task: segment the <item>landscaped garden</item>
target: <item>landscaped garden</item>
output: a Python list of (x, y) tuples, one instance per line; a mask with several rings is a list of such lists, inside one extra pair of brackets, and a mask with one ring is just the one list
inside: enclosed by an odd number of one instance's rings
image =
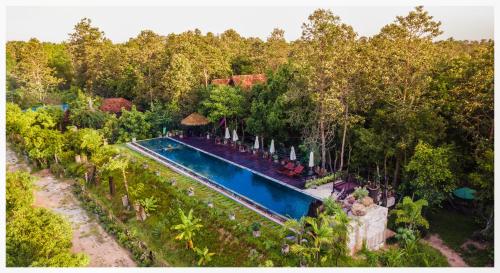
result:
[[(198, 31), (161, 36), (146, 30), (125, 44), (113, 44), (86, 18), (77, 24), (67, 43), (53, 44), (33, 40), (7, 43), (7, 86), (6, 129), (8, 144), (35, 169), (49, 169), (53, 175), (71, 179), (73, 191), (88, 212), (97, 217), (104, 229), (129, 251), (139, 266), (450, 266), (450, 259), (428, 241), (428, 236), (436, 234), (470, 266), (493, 266), (493, 42), (433, 41), (441, 33), (440, 24), (420, 6), (404, 17), (399, 17), (373, 37), (362, 39), (329, 10), (315, 10), (303, 27), (303, 36), (296, 42), (285, 42), (282, 31), (275, 29), (267, 42), (241, 37), (232, 29), (220, 35), (203, 35)], [(7, 211), (7, 265), (12, 266), (83, 266), (89, 263), (85, 255), (69, 253), (71, 233), (67, 223), (42, 208), (31, 209), (31, 180), (27, 173), (8, 174)], [(394, 231), (386, 243), (385, 224), (381, 249), (374, 249), (365, 241), (361, 250), (348, 248), (350, 225), (373, 208), (390, 207), (388, 228)], [(288, 218), (264, 207), (228, 197), (246, 184), (262, 191), (253, 195), (269, 194), (269, 200), (278, 204), (287, 200), (275, 185), (270, 183), (281, 183), (287, 189), (311, 198), (309, 209)], [(51, 235), (34, 220), (46, 218), (60, 232), (61, 246), (56, 246), (45, 258), (31, 257), (27, 249), (38, 248), (41, 242), (26, 238), (16, 241), (21, 234), (35, 232), (43, 242)], [(232, 182), (233, 191), (213, 190), (218, 178), (202, 176), (210, 174), (206, 168), (234, 169), (248, 170)], [(176, 161), (188, 148), (207, 155), (194, 171)], [(130, 148), (158, 136), (169, 143), (147, 154)], [(207, 164), (216, 158), (226, 165)], [(318, 192), (325, 189), (328, 196), (320, 198)], [(257, 188), (254, 175), (264, 187)], [(166, 160), (153, 160), (152, 154)], [(32, 75), (44, 75), (35, 81)]]

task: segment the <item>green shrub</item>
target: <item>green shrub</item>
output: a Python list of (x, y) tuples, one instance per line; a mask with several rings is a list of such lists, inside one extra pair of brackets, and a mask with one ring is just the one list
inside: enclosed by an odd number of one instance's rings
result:
[(367, 196), (368, 196), (369, 192), (368, 191), (365, 187), (356, 187), (353, 193), (353, 196), (357, 199), (355, 200), (360, 200)]

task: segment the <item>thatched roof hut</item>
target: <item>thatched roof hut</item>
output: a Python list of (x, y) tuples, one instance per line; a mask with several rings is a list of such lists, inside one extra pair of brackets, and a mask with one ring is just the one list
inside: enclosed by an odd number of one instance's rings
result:
[(209, 121), (207, 118), (200, 114), (196, 113), (192, 113), (181, 121), (181, 124), (187, 126), (199, 126), (206, 125), (210, 122)]

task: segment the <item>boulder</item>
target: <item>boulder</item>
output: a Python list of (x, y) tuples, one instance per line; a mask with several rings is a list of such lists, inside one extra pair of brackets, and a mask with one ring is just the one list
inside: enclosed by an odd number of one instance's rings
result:
[(358, 216), (362, 216), (366, 215), (366, 208), (363, 204), (357, 203), (356, 203), (351, 207), (351, 211), (353, 215)]
[(371, 197), (367, 196), (365, 197), (361, 200), (361, 202), (365, 207), (369, 207), (373, 205), (374, 203), (373, 199)]

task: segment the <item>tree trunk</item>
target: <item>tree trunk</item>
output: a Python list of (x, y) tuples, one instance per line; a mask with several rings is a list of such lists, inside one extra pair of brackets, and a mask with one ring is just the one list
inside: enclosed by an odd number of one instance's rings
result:
[(326, 163), (326, 140), (324, 128), (324, 122), (322, 118), (320, 116), (320, 124), (321, 142), (321, 165), (322, 169), (325, 169)]
[(494, 210), (492, 209), (490, 213), (490, 215), (486, 224), (485, 228), (480, 231), (481, 236), (486, 237), (487, 237), (490, 231), (493, 227), (494, 219)]
[(396, 160), (394, 174), (393, 181), (392, 185), (393, 183), (393, 188), (396, 189), (397, 187), (398, 179), (400, 164), (400, 159), (397, 155), (396, 158)]
[(328, 154), (328, 160), (329, 164), (330, 172), (333, 172), (332, 163), (331, 156), (331, 152), (329, 149)]
[(345, 146), (345, 141), (346, 137), (347, 127), (348, 111), (349, 111), (347, 103), (345, 103), (345, 111), (344, 124), (342, 140), (341, 149), (340, 159), (340, 163), (339, 170), (342, 171), (343, 169), (344, 154)]
[(128, 183), (129, 182), (127, 182), (125, 170), (122, 170), (122, 173), (125, 187), (126, 191), (127, 198), (129, 199), (130, 202), (129, 190)]
[(110, 175), (108, 178), (109, 187), (110, 195), (112, 196), (114, 195), (116, 191), (115, 189), (115, 185), (113, 179), (112, 175), (111, 177)]

